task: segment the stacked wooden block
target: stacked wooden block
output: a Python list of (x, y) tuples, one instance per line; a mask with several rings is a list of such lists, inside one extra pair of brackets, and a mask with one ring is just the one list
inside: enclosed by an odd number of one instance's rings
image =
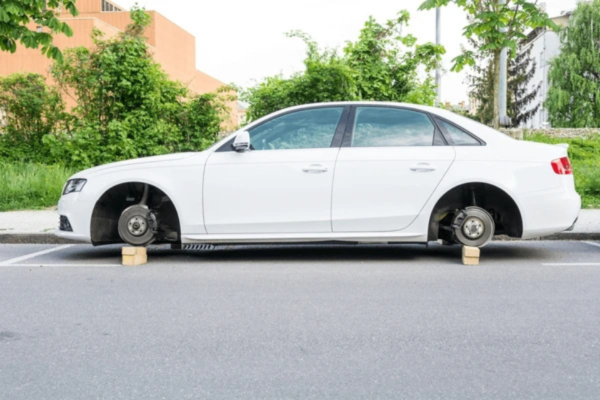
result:
[(126, 266), (135, 266), (142, 265), (147, 263), (147, 253), (145, 247), (122, 247), (122, 264)]
[(463, 264), (466, 265), (471, 265), (475, 266), (479, 265), (480, 251), (480, 249), (475, 247), (463, 246), (462, 250), (462, 254)]

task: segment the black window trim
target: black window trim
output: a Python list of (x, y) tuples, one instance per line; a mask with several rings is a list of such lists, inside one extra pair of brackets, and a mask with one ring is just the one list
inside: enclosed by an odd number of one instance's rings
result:
[[(446, 138), (450, 145), (458, 147), (486, 146), (487, 143), (463, 127), (458, 125), (451, 121), (438, 115), (433, 115), (434, 124), (435, 123)], [(446, 123), (453, 126), (458, 129), (470, 136), (478, 142), (478, 144), (473, 144), (459, 145), (455, 144), (451, 136), (443, 125), (439, 121)]]
[[(405, 110), (423, 114), (428, 117), (434, 128), (434, 135), (431, 145), (421, 146), (389, 146), (392, 147), (436, 147), (452, 145), (448, 135), (443, 132), (435, 121), (435, 116), (428, 112), (409, 107), (384, 104), (353, 104), (351, 112), (347, 122), (344, 136), (341, 147), (352, 147), (352, 139), (356, 114), (358, 108), (367, 107), (385, 108)], [(435, 145), (436, 137), (440, 137), (444, 143), (444, 145)], [(354, 148), (360, 148), (359, 146)]]
[[(340, 118), (333, 137), (332, 142), (329, 148), (339, 148), (343, 140), (352, 106), (347, 104), (345, 105), (330, 105), (326, 104), (316, 105), (299, 109), (295, 109), (284, 112), (265, 120), (258, 124), (252, 126), (251, 130), (259, 127), (266, 123), (278, 118), (292, 113), (316, 109), (335, 108), (343, 108)], [(234, 152), (233, 143), (235, 140), (235, 136), (229, 140), (218, 148), (215, 152)], [(309, 149), (285, 149), (288, 150), (311, 150)]]

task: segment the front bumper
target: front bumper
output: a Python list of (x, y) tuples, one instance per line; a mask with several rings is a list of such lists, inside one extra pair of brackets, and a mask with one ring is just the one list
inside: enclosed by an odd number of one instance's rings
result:
[(89, 243), (91, 242), (90, 233), (90, 225), (94, 204), (90, 201), (84, 201), (79, 199), (79, 193), (70, 193), (72, 194), (63, 195), (59, 201), (58, 206), (58, 217), (62, 216), (68, 219), (71, 231), (65, 230), (61, 230), (59, 226), (53, 233), (57, 236), (66, 239)]

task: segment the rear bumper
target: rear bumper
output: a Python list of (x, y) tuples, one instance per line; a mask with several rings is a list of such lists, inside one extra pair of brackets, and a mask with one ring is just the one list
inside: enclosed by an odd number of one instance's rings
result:
[(581, 197), (572, 189), (567, 189), (563, 187), (553, 190), (526, 194), (520, 196), (524, 228), (522, 238), (529, 239), (546, 236), (573, 229), (581, 208)]
[(572, 225), (567, 229), (565, 231), (569, 232), (573, 231), (576, 225), (579, 218), (576, 218), (576, 219)]

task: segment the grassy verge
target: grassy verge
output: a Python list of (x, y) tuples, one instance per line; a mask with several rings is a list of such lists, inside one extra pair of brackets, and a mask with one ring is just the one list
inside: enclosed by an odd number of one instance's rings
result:
[(525, 136), (525, 140), (550, 144), (569, 143), (569, 156), (574, 169), (576, 188), (582, 199), (582, 207), (587, 208), (600, 208), (600, 136), (585, 138), (577, 138), (569, 139), (548, 137), (542, 134), (531, 134)]
[(56, 205), (60, 197), (62, 188), (66, 181), (75, 171), (69, 169), (58, 165), (45, 165), (30, 163), (17, 162), (6, 164), (0, 163), (0, 211), (5, 211), (29, 209), (41, 209)]

